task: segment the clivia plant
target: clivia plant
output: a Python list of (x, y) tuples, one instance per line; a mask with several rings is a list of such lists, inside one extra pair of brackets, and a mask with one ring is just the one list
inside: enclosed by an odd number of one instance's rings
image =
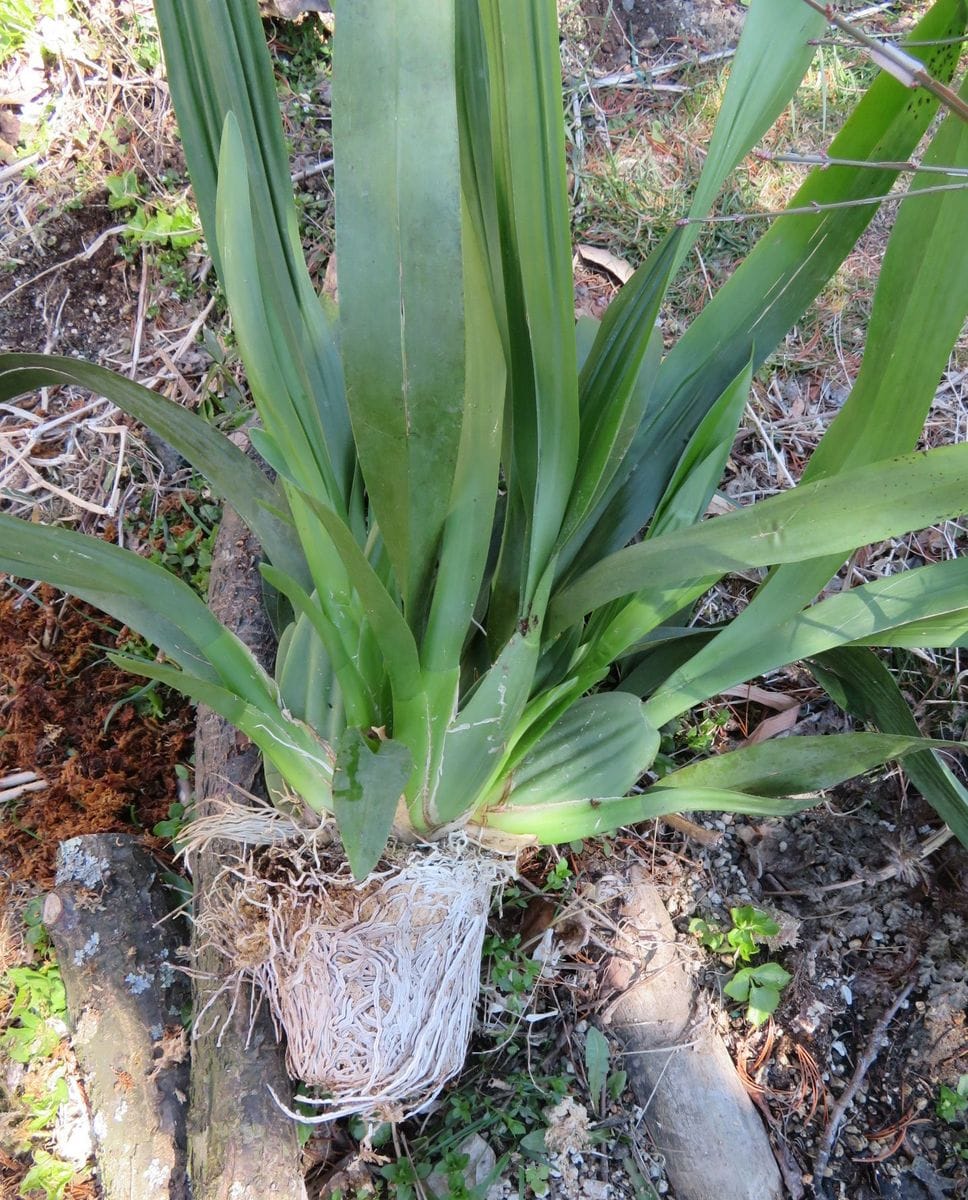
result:
[[(318, 1089), (323, 1118), (353, 1111), (398, 1115), (426, 1104), (460, 1066), (470, 1027), (489, 897), (506, 867), (490, 846), (495, 838), (566, 842), (667, 813), (709, 809), (782, 816), (816, 802), (823, 789), (894, 758), (967, 845), (967, 793), (936, 755), (871, 646), (952, 647), (968, 637), (968, 559), (947, 560), (815, 599), (854, 548), (962, 514), (968, 489), (968, 445), (914, 451), (936, 384), (968, 309), (968, 196), (916, 174), (886, 250), (861, 376), (793, 491), (705, 520), (756, 371), (852, 247), (937, 113), (933, 95), (878, 76), (829, 150), (839, 164), (815, 172), (675, 346), (666, 351), (655, 326), (670, 282), (697, 234), (694, 222), (673, 229), (598, 320), (574, 317), (565, 142), (554, 0), (343, 0), (337, 14), (333, 93), (339, 308), (317, 295), (303, 258), (270, 64), (254, 0), (155, 0), (168, 74), (206, 240), (224, 290), (259, 421), (250, 438), (271, 475), (194, 414), (102, 369), (70, 359), (11, 353), (0, 358), (0, 400), (43, 386), (72, 383), (101, 393), (170, 442), (236, 510), (263, 545), (266, 595), (279, 637), (273, 678), (189, 588), (161, 567), (93, 538), (0, 515), (0, 569), (60, 586), (137, 630), (161, 652), (155, 659), (113, 659), (218, 711), (262, 749), (272, 807), (213, 818), (195, 837), (235, 835), (242, 861), (204, 902), (232, 973), (259, 981), (286, 1036), (292, 1075)], [(721, 690), (797, 660), (876, 731), (769, 742), (698, 762), (650, 782), (662, 727)], [(690, 216), (704, 217), (726, 176), (780, 113), (805, 72), (826, 19), (797, 0), (753, 0)], [(910, 38), (931, 76), (952, 79), (966, 23), (966, 0), (937, 0)], [(726, 574), (769, 569), (746, 611), (724, 628), (692, 625), (692, 606)], [(968, 164), (968, 126), (946, 116), (924, 155), (925, 168)]]

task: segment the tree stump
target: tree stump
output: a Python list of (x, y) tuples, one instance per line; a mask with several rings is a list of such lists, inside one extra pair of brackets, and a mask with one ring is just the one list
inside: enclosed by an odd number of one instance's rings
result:
[[(194, 1200), (306, 1200), (296, 1125), (277, 1107), (268, 1088), (290, 1105), (293, 1088), (265, 1005), (254, 1017), (245, 1001), (233, 1009), (228, 995), (215, 999), (193, 1041), (189, 1119), (189, 1168)], [(273, 638), (262, 603), (258, 545), (233, 511), (226, 509), (215, 546), (209, 592), (209, 607), (268, 667), (273, 653)], [(236, 802), (259, 786), (260, 756), (256, 748), (213, 712), (199, 705), (197, 721), (195, 783), (198, 816), (209, 815), (213, 798), (230, 794)], [(196, 1014), (208, 1003), (225, 965), (214, 951), (196, 943), (194, 949)], [(200, 853), (192, 865), (196, 897), (203, 903), (206, 889), (220, 869), (222, 856), (216, 845)]]
[(643, 868), (633, 868), (625, 914), (628, 925), (627, 946), (609, 966), (609, 982), (622, 992), (610, 1010), (611, 1028), (624, 1043), (626, 1054), (623, 1065), (658, 1150), (664, 1157), (666, 1173), (677, 1200), (782, 1200), (784, 1193), (780, 1175), (765, 1128), (745, 1090), (727, 1050), (705, 1014), (698, 1012), (694, 985), (679, 961), (674, 927), (659, 896)]
[(188, 1084), (188, 1041), (182, 1022), (187, 1013), (190, 989), (184, 973), (176, 969), (177, 952), (187, 938), (184, 920), (172, 918), (173, 892), (162, 882), (159, 865), (131, 834), (102, 834), (73, 838), (60, 845), (55, 888), (45, 899), (44, 920), (56, 950), (73, 1026), (73, 1045), (92, 1110), (98, 1169), (104, 1200), (188, 1200), (185, 1124)]

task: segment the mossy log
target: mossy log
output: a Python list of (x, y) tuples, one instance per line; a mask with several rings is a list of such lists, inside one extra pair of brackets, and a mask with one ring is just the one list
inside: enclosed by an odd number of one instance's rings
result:
[[(285, 1069), (283, 1050), (277, 1042), (265, 1004), (253, 1016), (246, 996), (234, 1009), (228, 994), (215, 999), (193, 1041), (189, 1119), (189, 1169), (194, 1200), (306, 1200), (296, 1125), (279, 1110), (269, 1090), (270, 1086), (284, 1103), (291, 1104), (292, 1086)], [(273, 639), (262, 603), (258, 547), (234, 512), (226, 510), (216, 543), (210, 580), (209, 605), (215, 615), (241, 638), (265, 665), (272, 663)], [(213, 798), (230, 795), (237, 803), (259, 786), (260, 757), (256, 748), (213, 712), (200, 706), (197, 720), (195, 786), (198, 816), (208, 815)], [(225, 964), (205, 945), (194, 945), (196, 1013), (208, 1003)], [(202, 851), (192, 865), (196, 896), (200, 898), (222, 864), (218, 845)]]
[(634, 868), (624, 912), (626, 931), (618, 956), (610, 965), (608, 982), (620, 990), (620, 996), (609, 1008), (610, 1027), (626, 1047), (623, 1063), (656, 1149), (664, 1158), (667, 1177), (677, 1200), (782, 1200), (785, 1193), (767, 1133), (724, 1044), (700, 1005), (694, 983), (683, 967), (673, 925), (646, 870)]
[(60, 844), (55, 888), (45, 899), (44, 919), (57, 953), (71, 1017), (73, 1045), (92, 1111), (98, 1173), (104, 1200), (188, 1200), (185, 1126), (188, 1086), (188, 1041), (183, 1022), (190, 999), (186, 975), (177, 969), (178, 952), (187, 937), (184, 921), (171, 917), (173, 894), (162, 880), (160, 866), (131, 834), (100, 834), (74, 838)]

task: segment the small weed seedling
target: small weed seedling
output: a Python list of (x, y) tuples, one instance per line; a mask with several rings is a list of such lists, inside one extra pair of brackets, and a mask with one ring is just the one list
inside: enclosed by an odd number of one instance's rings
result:
[(609, 1072), (610, 1051), (607, 1039), (596, 1026), (589, 1026), (586, 1036), (585, 1047), (585, 1068), (589, 1092), (599, 1117), (604, 1117), (606, 1097), (612, 1100), (617, 1100), (624, 1090), (627, 1083), (627, 1073), (623, 1070)]
[[(703, 946), (715, 954), (732, 958), (733, 963), (750, 961), (760, 953), (759, 943), (779, 933), (779, 924), (763, 910), (751, 905), (731, 908), (730, 913), (732, 926), (727, 932), (699, 917), (690, 921), (689, 932), (695, 935)], [(777, 1008), (782, 990), (790, 980), (790, 974), (777, 963), (768, 962), (761, 965), (741, 967), (723, 989), (726, 995), (747, 1006), (746, 1017), (756, 1026), (762, 1025)]]
[(13, 998), (5, 1014), (5, 1027), (0, 1037), (0, 1054), (28, 1069), (16, 1093), (13, 1153), (30, 1157), (31, 1164), (19, 1187), (18, 1195), (35, 1197), (41, 1194), (45, 1200), (63, 1200), (69, 1184), (87, 1179), (87, 1174), (36, 1143), (45, 1140), (69, 1094), (66, 1067), (57, 1052), (66, 1031), (66, 994), (57, 964), (50, 958), (50, 945), (41, 918), (40, 898), (29, 903), (24, 913), (25, 939), (38, 957), (35, 964), (9, 968), (0, 979), (0, 991)]
[(104, 181), (108, 192), (108, 206), (110, 210), (129, 213), (123, 236), (130, 249), (144, 243), (165, 245), (176, 250), (185, 250), (194, 244), (200, 236), (197, 214), (185, 198), (164, 204), (146, 197), (144, 188), (133, 170), (126, 170), (118, 174), (107, 176)]
[(941, 1085), (935, 1107), (936, 1115), (949, 1124), (953, 1123), (965, 1115), (968, 1110), (968, 1074), (961, 1074), (957, 1084), (954, 1089), (945, 1085)]
[(58, 967), (53, 962), (45, 961), (38, 967), (25, 966), (9, 968), (3, 979), (4, 987), (13, 991), (13, 1002), (8, 1014), (8, 1026), (0, 1039), (0, 1049), (14, 1061), (25, 1064), (37, 1058), (47, 1057), (63, 1037), (66, 1014), (66, 996)]

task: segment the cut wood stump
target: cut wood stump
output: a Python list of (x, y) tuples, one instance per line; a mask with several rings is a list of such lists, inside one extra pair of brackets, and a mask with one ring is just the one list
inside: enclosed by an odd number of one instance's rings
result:
[[(305, 1200), (306, 1196), (296, 1125), (275, 1105), (269, 1087), (289, 1106), (293, 1088), (265, 1005), (253, 1016), (246, 996), (234, 1008), (231, 996), (223, 995), (214, 1000), (193, 1040), (189, 1118), (189, 1168), (194, 1200)], [(268, 668), (275, 645), (262, 602), (258, 545), (233, 511), (226, 509), (216, 542), (210, 579), (209, 606), (216, 617), (235, 632)], [(197, 721), (195, 787), (198, 816), (209, 815), (215, 798), (230, 796), (237, 804), (259, 787), (260, 756), (257, 749), (217, 715), (199, 705)], [(195, 1012), (200, 1012), (210, 1000), (226, 964), (206, 945), (194, 944)], [(192, 864), (196, 898), (201, 896), (222, 865), (223, 853), (216, 844), (200, 853)]]
[(188, 1044), (183, 1022), (189, 1002), (189, 985), (176, 963), (187, 936), (184, 922), (170, 917), (175, 896), (163, 882), (159, 865), (131, 834), (100, 834), (74, 838), (60, 844), (55, 889), (45, 897), (44, 920), (55, 948), (67, 996), (73, 1045), (92, 1113), (98, 1172), (103, 1200), (188, 1200), (185, 1127), (188, 1086)]
[(626, 936), (609, 968), (608, 983), (622, 993), (608, 1010), (609, 1026), (626, 1047), (623, 1064), (657, 1151), (663, 1156), (666, 1174), (677, 1200), (784, 1200), (782, 1181), (767, 1133), (723, 1043), (700, 1006), (693, 981), (681, 965), (675, 931), (661, 899), (644, 869), (633, 868), (625, 911)]

